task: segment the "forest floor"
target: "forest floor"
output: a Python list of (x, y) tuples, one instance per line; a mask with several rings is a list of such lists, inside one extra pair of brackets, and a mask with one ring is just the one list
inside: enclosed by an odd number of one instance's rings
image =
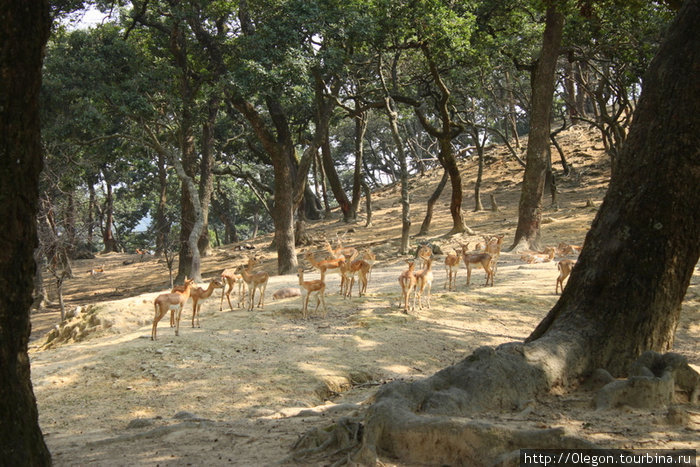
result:
[[(343, 236), (345, 246), (371, 247), (377, 256), (366, 297), (341, 298), (337, 273), (328, 276), (327, 317), (314, 313), (302, 320), (300, 298), (272, 301), (272, 293), (281, 287), (298, 286), (296, 275), (270, 277), (263, 310), (224, 309), (219, 312), (220, 291), (203, 303), (200, 328), (191, 328), (191, 301), (183, 314), (179, 338), (175, 337), (166, 317), (160, 322), (157, 341), (150, 341), (154, 297), (168, 289), (168, 272), (164, 262), (131, 254), (110, 254), (74, 262), (74, 278), (67, 281), (64, 295), (70, 311), (80, 305), (81, 314), (61, 324), (59, 337), (48, 340), (47, 335), (60, 321), (56, 306), (33, 314), (30, 350), (33, 383), (42, 428), (55, 465), (271, 465), (285, 460), (298, 437), (313, 428), (325, 428), (339, 417), (361, 413), (379, 386), (394, 380), (418, 380), (466, 357), (477, 348), (525, 339), (555, 303), (556, 263), (526, 264), (518, 254), (502, 253), (494, 287), (485, 287), (483, 270), (476, 270), (468, 287), (464, 265), (458, 273), (456, 291), (445, 291), (444, 255), (437, 255), (431, 307), (404, 314), (398, 304), (400, 292), (397, 279), (411, 255), (398, 256), (401, 211), (398, 185), (373, 193), (373, 228), (364, 228), (364, 212), (354, 225), (340, 222), (336, 211), (330, 219), (310, 223), (307, 232), (317, 242), (309, 248), (321, 257), (324, 237), (335, 243), (336, 233)], [(544, 428), (556, 427), (605, 447), (651, 449), (698, 448), (700, 436), (700, 408), (680, 406), (686, 417), (677, 417), (678, 407), (653, 410), (623, 408), (598, 412), (591, 408), (592, 393), (580, 388), (572, 392), (542, 396), (531, 411), (482, 415), (478, 418), (519, 427)], [(559, 209), (553, 209), (546, 198), (542, 234), (544, 245), (581, 244), (608, 187), (609, 163), (594, 132), (576, 126), (559, 138), (575, 173), (559, 180)], [(516, 228), (522, 169), (500, 146), (488, 150), (483, 189), (485, 208), (490, 209), (488, 195), (494, 194), (501, 210), (472, 212), (476, 160), (462, 160), (466, 221), (477, 235), (443, 236), (451, 227), (448, 186), (437, 205), (430, 236), (412, 238), (413, 247), (426, 241), (440, 246), (445, 254), (463, 243), (481, 240), (481, 235), (506, 234), (504, 245), (509, 246)], [(700, 367), (700, 273), (696, 270), (684, 302), (674, 349)], [(233, 244), (218, 248), (202, 262), (205, 281), (217, 277), (223, 269), (243, 264), (250, 252), (265, 258), (261, 268), (273, 274), (277, 266), (269, 235), (248, 241), (256, 250), (236, 251)], [(411, 180), (412, 233), (418, 233), (428, 198), (442, 175), (437, 168)], [(299, 252), (307, 280), (319, 277)], [(105, 272), (93, 277), (90, 270), (103, 265)], [(320, 458), (311, 465), (328, 465), (329, 459)], [(382, 459), (385, 465), (401, 465), (390, 459)]]

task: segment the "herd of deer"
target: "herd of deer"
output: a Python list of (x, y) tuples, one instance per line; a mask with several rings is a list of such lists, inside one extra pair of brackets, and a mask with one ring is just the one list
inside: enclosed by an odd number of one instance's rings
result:
[[(493, 285), (503, 241), (504, 234), (493, 236), (484, 236), (484, 242), (476, 244), (473, 251), (469, 251), (469, 243), (461, 245), (454, 253), (449, 253), (444, 260), (446, 275), (444, 289), (451, 290), (456, 289), (456, 278), (461, 258), (467, 270), (467, 287), (471, 283), (472, 267), (480, 267), (485, 271), (486, 277), (485, 285)], [(402, 300), (404, 314), (409, 311), (410, 294), (414, 294), (410, 309), (414, 311), (417, 300), (419, 308), (423, 309), (423, 297), (425, 293), (427, 307), (430, 308), (430, 296), (433, 278), (432, 265), (433, 260), (432, 255), (434, 250), (428, 245), (423, 245), (418, 249), (417, 256), (422, 262), (422, 270), (416, 271), (414, 260), (407, 260), (408, 268), (398, 278), (402, 291)], [(556, 247), (547, 247), (542, 253), (532, 253), (520, 256), (522, 260), (528, 263), (539, 263), (552, 261), (556, 255), (565, 256), (579, 253), (582, 247), (561, 243)], [(569, 275), (576, 261), (569, 259), (563, 259), (557, 263), (559, 274), (556, 281), (555, 292), (563, 291), (563, 282)]]
[[(223, 288), (219, 311), (223, 311), (223, 300), (225, 296), (232, 311), (233, 307), (230, 296), (237, 285), (238, 307), (247, 307), (250, 311), (254, 307), (256, 291), (260, 291), (257, 306), (263, 309), (265, 293), (269, 277), (269, 273), (253, 271), (259, 260), (255, 258), (249, 258), (247, 265), (224, 270), (219, 279), (212, 280), (206, 289), (196, 286), (193, 280), (186, 279), (184, 285), (174, 287), (171, 292), (159, 295), (154, 301), (155, 313), (152, 329), (151, 339), (156, 340), (157, 324), (167, 312), (171, 310), (170, 325), (175, 328), (175, 336), (179, 333), (180, 316), (186, 302), (191, 298), (193, 303), (192, 327), (199, 326), (199, 313), (201, 302), (209, 298), (217, 288)], [(304, 268), (298, 268), (298, 281), (300, 289), (286, 288), (276, 291), (272, 298), (276, 299), (302, 296), (302, 315), (305, 320), (308, 315), (308, 303), (312, 294), (316, 295), (315, 313), (322, 304), (324, 318), (327, 312), (325, 300), (326, 286), (326, 273), (333, 272), (340, 274), (340, 294), (347, 298), (351, 297), (356, 275), (359, 296), (366, 294), (369, 277), (377, 256), (369, 249), (360, 254), (357, 249), (343, 246), (339, 237), (337, 247), (333, 248), (329, 241), (324, 242), (330, 256), (318, 261), (310, 250), (304, 256), (314, 268), (320, 271), (320, 280), (304, 280)], [(461, 258), (467, 269), (467, 285), (470, 284), (472, 267), (482, 267), (487, 275), (485, 285), (493, 285), (504, 236), (503, 234), (484, 238), (484, 243), (477, 243), (473, 251), (469, 251), (469, 243), (462, 245), (453, 253), (448, 254), (444, 261), (446, 272), (444, 289), (451, 290), (456, 289), (456, 278)], [(423, 245), (418, 250), (417, 256), (422, 262), (422, 270), (415, 271), (415, 261), (409, 259), (407, 270), (401, 273), (398, 280), (402, 290), (403, 312), (408, 313), (411, 292), (414, 296), (411, 309), (415, 309), (416, 301), (421, 310), (424, 304), (430, 309), (430, 299), (433, 280), (433, 250), (429, 245)], [(529, 263), (552, 261), (556, 253), (564, 256), (580, 251), (580, 247), (560, 243), (558, 248), (549, 247), (542, 253), (525, 254), (520, 258)], [(556, 283), (555, 293), (563, 289), (563, 282), (570, 273), (576, 261), (565, 259), (558, 262), (559, 276)]]

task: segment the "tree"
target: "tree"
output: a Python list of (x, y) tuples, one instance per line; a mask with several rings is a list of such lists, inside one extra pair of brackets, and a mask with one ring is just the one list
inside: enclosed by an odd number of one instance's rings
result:
[(519, 207), (518, 226), (517, 226), (512, 249), (523, 247), (535, 250), (540, 250), (540, 226), (545, 177), (549, 161), (550, 119), (555, 81), (555, 71), (564, 25), (564, 14), (559, 11), (555, 2), (549, 2), (546, 13), (546, 21), (541, 53), (533, 68), (531, 84), (532, 91), (530, 115), (530, 127), (526, 157), (526, 165)]
[(38, 424), (38, 414), (30, 378), (30, 366), (27, 351), (30, 332), (29, 310), (32, 303), (33, 280), (36, 267), (33, 254), (37, 244), (36, 219), (38, 208), (38, 180), (42, 165), (40, 139), (39, 100), (42, 60), (50, 26), (48, 2), (2, 1), (0, 5), (0, 16), (3, 20), (0, 30), (0, 75), (3, 83), (0, 87), (0, 159), (4, 168), (0, 174), (0, 214), (5, 221), (0, 233), (0, 294), (4, 297), (0, 303), (0, 420), (0, 460), (9, 465), (51, 465), (51, 458)]
[[(531, 400), (555, 387), (570, 387), (600, 367), (619, 377), (625, 375), (628, 367), (645, 351), (664, 352), (671, 348), (683, 298), (700, 255), (700, 173), (697, 168), (700, 157), (700, 116), (697, 111), (700, 97), (697, 75), (700, 64), (700, 31), (695, 23), (700, 14), (700, 0), (687, 0), (683, 6), (644, 78), (643, 89), (627, 141), (620, 154), (604, 202), (594, 221), (569, 282), (559, 301), (525, 342), (479, 349), (462, 361), (416, 383), (395, 382), (381, 388), (364, 420), (362, 444), (352, 460), (372, 464), (379, 452), (396, 457), (407, 463), (495, 463), (503, 454), (519, 447), (575, 448), (592, 447), (586, 443), (544, 429), (537, 432), (514, 430), (508, 432), (470, 420), (471, 415), (485, 411), (509, 410), (523, 400)], [(669, 367), (655, 368), (659, 375)]]

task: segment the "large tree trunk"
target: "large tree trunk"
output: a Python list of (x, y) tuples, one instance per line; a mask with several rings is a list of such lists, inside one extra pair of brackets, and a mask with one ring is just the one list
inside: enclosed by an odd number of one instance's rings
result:
[(32, 304), (33, 279), (35, 272), (34, 250), (37, 246), (36, 216), (38, 209), (38, 181), (42, 166), (39, 113), (39, 95), (44, 45), (48, 37), (50, 24), (48, 2), (7, 1), (0, 3), (0, 74), (2, 81), (0, 88), (0, 157), (3, 169), (0, 173), (0, 216), (4, 224), (0, 232), (0, 313), (0, 425), (0, 459), (3, 464), (17, 466), (42, 466), (51, 464), (51, 458), (38, 424), (38, 413), (30, 378), (30, 364), (27, 352), (30, 329), (29, 309)]
[(512, 249), (526, 248), (536, 250), (541, 249), (540, 240), (540, 226), (542, 211), (542, 201), (549, 150), (550, 132), (550, 118), (555, 81), (555, 72), (564, 23), (564, 15), (551, 4), (547, 9), (542, 51), (532, 74), (532, 89), (530, 127), (526, 157), (526, 165), (519, 207), (519, 217)]
[(214, 144), (215, 140), (214, 129), (219, 107), (219, 98), (215, 97), (210, 100), (208, 107), (208, 119), (202, 126), (201, 160), (200, 167), (199, 195), (201, 204), (203, 223), (202, 233), (198, 241), (199, 252), (202, 257), (208, 256), (211, 250), (208, 225), (209, 211), (213, 190), (213, 175), (212, 171), (214, 163)]
[(462, 211), (462, 205), (463, 193), (461, 173), (460, 173), (452, 147), (451, 141), (451, 137), (440, 138), (440, 149), (441, 155), (440, 160), (449, 175), (452, 192), (451, 194), (450, 211), (453, 222), (453, 226), (448, 235), (466, 232), (473, 235), (472, 230), (466, 225)]
[[(645, 77), (643, 90), (630, 132), (604, 202), (585, 241), (584, 247), (561, 299), (525, 343), (507, 343), (495, 349), (484, 346), (459, 363), (415, 383), (395, 382), (381, 387), (364, 419), (361, 444), (352, 461), (373, 464), (379, 452), (408, 464), (492, 465), (504, 461), (504, 456), (520, 448), (595, 448), (587, 441), (564, 435), (558, 429), (532, 430), (509, 429), (474, 420), (470, 417), (485, 411), (510, 411), (522, 401), (536, 401), (538, 396), (554, 388), (566, 388), (602, 366), (620, 377), (644, 351), (666, 351), (671, 347), (683, 299), (700, 254), (700, 211), (696, 208), (700, 195), (700, 141), (698, 108), (700, 97), (697, 75), (700, 65), (700, 31), (696, 23), (700, 10), (700, 0), (687, 0)], [(660, 359), (646, 354), (647, 368), (656, 376), (645, 379), (650, 385), (668, 371), (672, 378), (676, 368), (693, 372), (678, 356)], [(635, 391), (635, 385), (615, 380), (610, 386)]]
[(432, 220), (434, 208), (434, 206), (438, 200), (442, 193), (444, 189), (449, 178), (449, 173), (445, 170), (443, 172), (442, 178), (429, 198), (427, 204), (426, 214), (423, 221), (418, 235), (420, 236), (428, 234)]
[(665, 43), (645, 76), (642, 94), (628, 139), (616, 165), (606, 197), (585, 241), (585, 245), (561, 299), (527, 340), (551, 340), (574, 330), (589, 336), (587, 357), (581, 372), (602, 366), (621, 375), (631, 360), (645, 350), (668, 350), (672, 345), (683, 297), (700, 253), (700, 211), (696, 208), (700, 195), (700, 173), (697, 168), (700, 157), (700, 134), (697, 130), (700, 120), (697, 112), (700, 96), (697, 75), (700, 65), (700, 32), (694, 23), (700, 13), (700, 2), (693, 0), (686, 4)]
[(352, 215), (351, 208), (351, 204), (348, 199), (336, 170), (331, 151), (330, 141), (327, 138), (323, 143), (321, 147), (322, 160), (324, 172), (333, 194), (340, 207), (345, 222), (350, 222)]

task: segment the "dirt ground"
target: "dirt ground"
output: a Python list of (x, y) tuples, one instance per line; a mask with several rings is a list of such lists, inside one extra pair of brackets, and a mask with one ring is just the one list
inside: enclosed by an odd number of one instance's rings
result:
[[(333, 218), (309, 224), (308, 233), (319, 242), (309, 248), (321, 257), (323, 236), (333, 240), (340, 232), (346, 246), (371, 247), (377, 256), (366, 297), (341, 298), (337, 273), (328, 277), (327, 317), (313, 312), (308, 320), (302, 319), (300, 298), (272, 301), (274, 290), (297, 285), (296, 275), (270, 277), (263, 310), (224, 309), (219, 311), (221, 290), (203, 303), (200, 328), (191, 328), (191, 301), (187, 306), (177, 338), (165, 317), (158, 327), (158, 340), (150, 341), (154, 297), (168, 289), (168, 272), (164, 262), (131, 254), (110, 254), (74, 263), (75, 278), (67, 282), (66, 295), (69, 311), (80, 305), (80, 314), (63, 323), (50, 341), (46, 334), (57, 326), (59, 313), (55, 307), (34, 314), (31, 346), (32, 377), (42, 428), (56, 465), (271, 465), (286, 460), (297, 437), (313, 428), (324, 428), (342, 416), (360, 414), (379, 386), (395, 380), (419, 380), (469, 355), (474, 349), (526, 338), (557, 300), (555, 292), (556, 263), (525, 264), (517, 254), (502, 253), (494, 287), (484, 287), (484, 272), (476, 271), (468, 288), (463, 264), (458, 274), (456, 291), (445, 291), (444, 255), (437, 255), (431, 307), (403, 314), (398, 305), (399, 290), (397, 279), (410, 256), (398, 256), (400, 213), (398, 186), (374, 192), (374, 228), (364, 228), (364, 218), (349, 226)], [(522, 427), (559, 428), (605, 447), (654, 449), (699, 448), (700, 408), (683, 406), (653, 411), (623, 408), (603, 412), (591, 409), (592, 393), (581, 390), (572, 393), (547, 395), (534, 402), (533, 411), (482, 415), (482, 418)], [(581, 244), (605, 192), (609, 166), (593, 132), (575, 127), (560, 139), (575, 174), (559, 181), (559, 209), (546, 208), (542, 233), (545, 245), (555, 245), (562, 241)], [(448, 187), (438, 203), (430, 236), (412, 239), (412, 245), (429, 241), (448, 253), (461, 242), (481, 240), (480, 235), (505, 233), (508, 246), (516, 226), (522, 169), (499, 147), (490, 149), (483, 190), (486, 209), (491, 208), (487, 195), (494, 193), (501, 211), (472, 212), (475, 160), (463, 160), (466, 220), (476, 236), (443, 237), (450, 227)], [(700, 273), (696, 272), (686, 296), (674, 348), (693, 364), (700, 367)], [(442, 174), (437, 169), (411, 181), (412, 231), (417, 232), (425, 211), (425, 202)], [(207, 282), (226, 268), (242, 264), (250, 251), (237, 251), (229, 244), (203, 260), (203, 275)], [(265, 260), (261, 268), (272, 274), (277, 266), (269, 235), (249, 242)], [(307, 280), (319, 277), (299, 252)], [(105, 272), (93, 277), (89, 270), (103, 265)], [(311, 465), (326, 465), (335, 459), (319, 458)], [(384, 465), (402, 465), (385, 458)]]

